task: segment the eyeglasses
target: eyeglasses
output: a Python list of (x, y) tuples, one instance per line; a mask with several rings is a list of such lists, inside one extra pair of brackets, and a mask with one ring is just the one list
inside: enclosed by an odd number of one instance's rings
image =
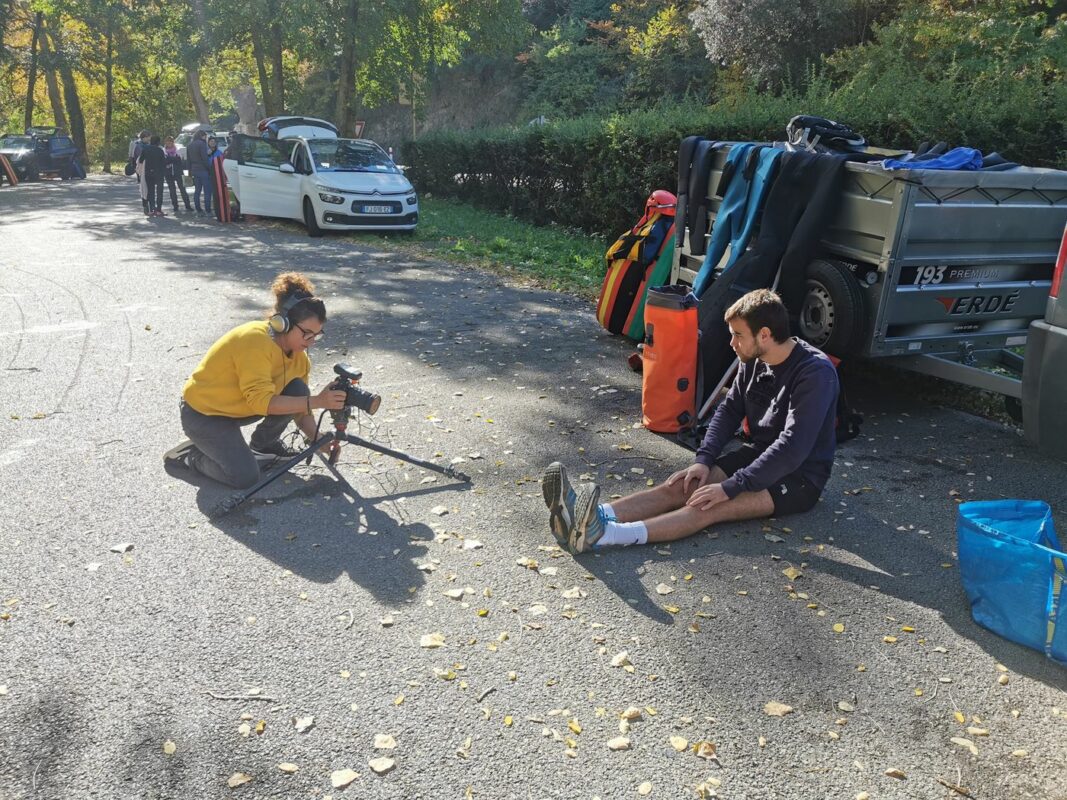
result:
[(324, 330), (320, 330), (316, 332), (309, 331), (298, 323), (294, 323), (294, 326), (301, 331), (304, 341), (320, 341), (324, 335)]

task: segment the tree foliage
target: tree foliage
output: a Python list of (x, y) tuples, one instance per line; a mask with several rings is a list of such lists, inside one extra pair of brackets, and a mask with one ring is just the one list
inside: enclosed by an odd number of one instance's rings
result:
[(841, 47), (858, 44), (869, 36), (872, 24), (892, 12), (895, 0), (699, 0), (697, 7), (689, 16), (704, 43), (708, 58), (721, 65), (739, 65), (746, 76), (766, 88), (800, 85), (810, 65), (818, 63), (820, 57)]

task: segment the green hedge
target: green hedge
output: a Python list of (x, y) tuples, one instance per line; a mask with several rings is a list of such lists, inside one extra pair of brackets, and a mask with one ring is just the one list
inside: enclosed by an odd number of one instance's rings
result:
[(419, 191), (452, 198), (542, 224), (555, 223), (613, 238), (633, 224), (649, 192), (660, 187), (675, 191), (677, 146), (682, 137), (696, 133), (718, 140), (767, 141), (783, 138), (786, 123), (793, 115), (808, 112), (849, 123), (876, 145), (910, 150), (926, 139), (994, 151), (1028, 165), (1066, 168), (1067, 105), (1062, 85), (1020, 80), (1002, 82), (984, 92), (968, 83), (940, 84), (925, 92), (918, 88), (887, 85), (869, 87), (861, 91), (849, 86), (834, 89), (816, 76), (802, 94), (775, 96), (752, 92), (709, 108), (673, 108), (598, 119), (579, 119), (547, 125), (467, 133), (437, 132), (404, 146), (404, 161), (411, 166), (410, 176)]

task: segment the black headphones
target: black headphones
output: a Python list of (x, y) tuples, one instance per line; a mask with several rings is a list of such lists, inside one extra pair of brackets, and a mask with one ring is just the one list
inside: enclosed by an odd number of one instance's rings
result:
[(313, 299), (314, 295), (305, 292), (293, 295), (284, 302), (277, 312), (272, 315), (268, 320), (269, 330), (276, 335), (283, 335), (292, 329), (292, 324), (290, 320), (289, 315), (293, 308), (303, 301)]

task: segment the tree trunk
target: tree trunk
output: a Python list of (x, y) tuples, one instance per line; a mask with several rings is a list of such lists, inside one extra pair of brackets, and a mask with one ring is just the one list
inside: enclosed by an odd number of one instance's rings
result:
[(70, 135), (83, 157), (87, 161), (87, 154), (84, 117), (81, 106), (73, 71), (69, 61), (63, 52), (63, 42), (58, 28), (48, 27), (45, 31), (45, 35), (51, 38), (63, 87), (64, 100), (70, 124)]
[(353, 98), (355, 87), (356, 47), (356, 30), (360, 0), (347, 0), (342, 34), (343, 38), (337, 90), (336, 121), (343, 136), (351, 135), (353, 124)]
[(114, 82), (113, 80), (114, 42), (113, 22), (109, 16), (106, 33), (105, 70), (105, 105), (103, 153), (103, 171), (106, 175), (111, 173), (111, 150)]
[(273, 104), (276, 108), (278, 113), (284, 113), (285, 101), (283, 65), (283, 39), (281, 26), (277, 21), (270, 26), (270, 36), (269, 41), (271, 65), (271, 88), (270, 93)]
[(47, 37), (42, 35), (39, 40), (41, 56), (41, 67), (44, 73), (48, 93), (53, 112), (54, 124), (58, 127), (64, 128), (68, 127), (62, 96), (56, 75), (55, 60)]
[(260, 93), (263, 100), (265, 115), (270, 116), (278, 115), (283, 111), (274, 104), (264, 57), (262, 40), (257, 30), (253, 28), (251, 35), (254, 56), (256, 63), (260, 86)]
[(38, 64), (38, 42), (44, 13), (39, 11), (35, 15), (34, 24), (31, 41), (30, 64), (28, 72), (24, 116), (24, 130), (30, 128), (33, 123), (33, 117), (35, 97), (34, 98), (36, 84)]
[(200, 82), (199, 70), (195, 67), (187, 67), (186, 72), (186, 76), (187, 84), (197, 117), (199, 122), (205, 124), (209, 124), (209, 117), (207, 105), (202, 93)]

